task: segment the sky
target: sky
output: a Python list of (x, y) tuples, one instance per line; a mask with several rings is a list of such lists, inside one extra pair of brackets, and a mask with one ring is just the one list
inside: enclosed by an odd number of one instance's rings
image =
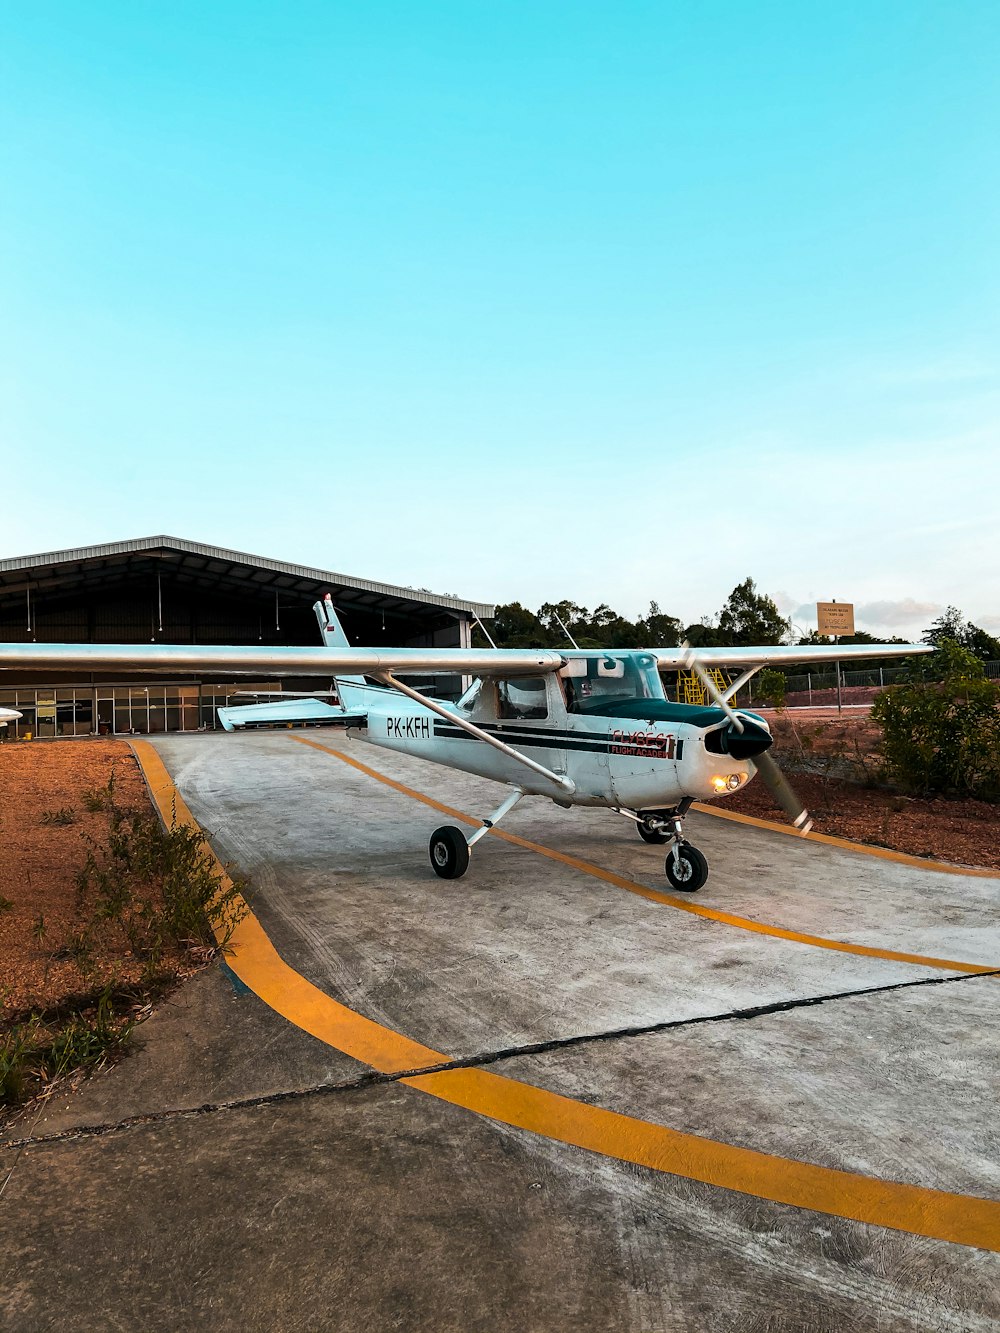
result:
[(817, 600), (854, 601), (860, 628), (916, 635), (949, 603), (1000, 633), (1000, 79), (1000, 7), (993, 0), (815, 3), (414, 2), (65, 3), (0, 7), (0, 558), (159, 533), (490, 602), (572, 600), (638, 617), (652, 600), (685, 622), (713, 613), (748, 575), (806, 630)]

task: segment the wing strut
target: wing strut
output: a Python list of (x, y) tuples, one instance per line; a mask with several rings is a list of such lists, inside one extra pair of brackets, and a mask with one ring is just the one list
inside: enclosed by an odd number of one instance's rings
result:
[(457, 713), (444, 707), (438, 702), (403, 683), (388, 672), (382, 672), (375, 677), (449, 722), (455, 724), (478, 740), (483, 741), (526, 767), (550, 780), (568, 794), (572, 794), (576, 789), (576, 785), (569, 777), (557, 773), (538, 763), (461, 716)]

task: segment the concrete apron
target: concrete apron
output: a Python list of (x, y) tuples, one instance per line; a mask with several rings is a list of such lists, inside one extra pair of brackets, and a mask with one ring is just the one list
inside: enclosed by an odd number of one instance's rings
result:
[[(16, 1160), (1, 1203), (0, 1322), (8, 1328), (198, 1327), (209, 1317), (227, 1327), (606, 1329), (993, 1328), (1000, 1314), (997, 1217), (976, 1202), (1000, 1198), (993, 1115), (997, 1092), (996, 977), (885, 957), (889, 953), (1000, 967), (995, 880), (945, 876), (694, 815), (688, 833), (710, 858), (710, 883), (691, 901), (666, 892), (661, 856), (616, 816), (525, 801), (502, 827), (519, 838), (595, 866), (605, 877), (490, 835), (477, 845), (468, 877), (450, 884), (432, 875), (425, 845), (433, 827), (454, 820), (344, 761), (344, 753), (404, 787), (475, 815), (494, 809), (503, 794), (494, 785), (325, 733), (172, 737), (157, 748), (218, 854), (251, 875), (251, 907), (282, 961), (326, 998), (370, 1023), (363, 1048), (353, 1027), (296, 1026), (295, 981), (271, 997), (294, 1021), (280, 1017), (228, 970), (203, 974), (144, 1028), (145, 1050), (38, 1120), (27, 1144), (0, 1155), (0, 1186)], [(451, 1059), (469, 1068), (372, 1084), (368, 1069), (418, 1070)], [(870, 950), (857, 954), (749, 929), (755, 922)], [(813, 1166), (827, 1171), (790, 1205), (776, 1186)], [(881, 1224), (859, 1221), (880, 1181), (917, 1188), (874, 1200)], [(386, 1064), (379, 1031), (411, 1039)], [(80, 1125), (110, 1129), (80, 1138)]]

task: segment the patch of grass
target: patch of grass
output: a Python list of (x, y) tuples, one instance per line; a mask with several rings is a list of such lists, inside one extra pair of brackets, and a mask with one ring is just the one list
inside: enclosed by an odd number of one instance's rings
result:
[(9, 1108), (48, 1090), (56, 1080), (78, 1071), (92, 1071), (125, 1047), (136, 1025), (135, 1017), (116, 1008), (112, 992), (106, 988), (93, 1002), (69, 1014), (48, 1015), (37, 1013), (11, 1025), (0, 1039), (0, 1107)]
[[(107, 786), (83, 794), (85, 808), (106, 815), (100, 834), (85, 832), (86, 858), (76, 880), (77, 922), (51, 958), (74, 961), (82, 978), (105, 988), (49, 1010), (11, 1016), (0, 1036), (0, 1108), (11, 1108), (34, 1096), (45, 1095), (58, 1078), (97, 1067), (125, 1048), (141, 1010), (147, 1012), (154, 996), (167, 991), (180, 976), (177, 949), (192, 968), (202, 966), (224, 950), (246, 909), (242, 897), (245, 881), (220, 872), (199, 831), (177, 823), (175, 811), (167, 828), (151, 812), (124, 810), (117, 804), (113, 774)], [(32, 935), (41, 946), (50, 931), (41, 913), (32, 925)], [(121, 988), (121, 972), (140, 977), (138, 987)]]
[(14, 905), (13, 901), (0, 894), (0, 914), (6, 913), (12, 909)]

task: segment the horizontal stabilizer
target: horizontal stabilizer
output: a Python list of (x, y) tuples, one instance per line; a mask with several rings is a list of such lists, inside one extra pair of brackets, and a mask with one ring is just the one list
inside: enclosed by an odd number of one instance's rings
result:
[(365, 710), (341, 708), (314, 698), (294, 698), (286, 701), (217, 708), (217, 713), (223, 729), (231, 731), (249, 726), (284, 725), (307, 722), (316, 723), (358, 723), (366, 717)]

